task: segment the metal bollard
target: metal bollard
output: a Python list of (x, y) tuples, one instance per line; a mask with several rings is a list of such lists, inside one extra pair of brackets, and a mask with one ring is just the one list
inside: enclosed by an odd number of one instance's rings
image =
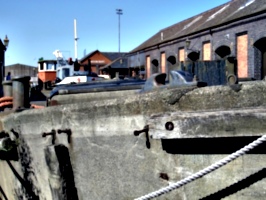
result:
[(4, 81), (2, 82), (3, 88), (3, 92), (5, 97), (8, 97), (6, 96), (11, 97), (13, 96), (12, 91), (12, 81), (10, 80), (6, 80), (8, 81)]
[(21, 76), (17, 77), (14, 77), (12, 80), (12, 85), (13, 103), (13, 110), (17, 110), (19, 108), (29, 108), (30, 106), (29, 98), (30, 76)]

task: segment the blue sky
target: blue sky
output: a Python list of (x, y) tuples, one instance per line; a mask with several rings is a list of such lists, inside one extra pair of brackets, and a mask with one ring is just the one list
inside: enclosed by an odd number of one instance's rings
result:
[(42, 57), (45, 59), (55, 59), (53, 52), (60, 49), (66, 59), (70, 57), (74, 58), (75, 54), (74, 49), (74, 19), (77, 19), (78, 51), (78, 59), (82, 58), (86, 54), (98, 49), (103, 52), (118, 52), (118, 16), (115, 9), (122, 9), (123, 13), (120, 17), (120, 52), (126, 52), (130, 51), (148, 39), (160, 30), (193, 16), (225, 3), (230, 0), (192, 0), (188, 1), (180, 0), (101, 0), (94, 1), (90, 0), (83, 1), (79, 0), (0, 0), (2, 9), (0, 13), (0, 38), (3, 40), (6, 34), (10, 40), (6, 55), (6, 65), (19, 63), (33, 66), (37, 66), (38, 59)]

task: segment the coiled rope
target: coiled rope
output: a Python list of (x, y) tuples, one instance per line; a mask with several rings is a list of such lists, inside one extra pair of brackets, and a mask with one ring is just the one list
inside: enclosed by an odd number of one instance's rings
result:
[(178, 188), (197, 179), (202, 177), (207, 174), (217, 169), (239, 157), (243, 155), (247, 152), (251, 150), (265, 141), (266, 141), (266, 135), (263, 135), (263, 136), (259, 138), (251, 143), (245, 146), (244, 147), (228, 156), (204, 169), (182, 180), (170, 185), (166, 187), (153, 192), (143, 196), (136, 199), (134, 200), (145, 200), (154, 198)]

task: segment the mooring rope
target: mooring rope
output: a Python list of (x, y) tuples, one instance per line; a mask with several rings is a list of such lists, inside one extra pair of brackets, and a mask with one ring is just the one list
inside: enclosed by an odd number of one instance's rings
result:
[(166, 187), (153, 192), (143, 196), (136, 199), (134, 200), (146, 200), (154, 198), (178, 188), (197, 179), (202, 177), (207, 174), (217, 169), (239, 157), (243, 155), (247, 152), (259, 145), (265, 141), (266, 141), (266, 135), (264, 135), (261, 137), (237, 151), (219, 161), (192, 175), (184, 179), (177, 182)]

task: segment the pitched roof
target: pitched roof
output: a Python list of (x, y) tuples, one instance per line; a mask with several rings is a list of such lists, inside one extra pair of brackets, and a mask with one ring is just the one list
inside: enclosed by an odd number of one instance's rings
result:
[(94, 50), (96, 51), (93, 51), (86, 55), (80, 59), (81, 62), (85, 60), (89, 57), (90, 57), (97, 52), (99, 52), (99, 50)]
[(93, 51), (86, 55), (82, 58), (80, 60), (81, 62), (92, 56), (94, 54), (98, 52), (102, 54), (110, 60), (112, 61), (116, 60), (116, 59), (121, 57), (127, 53), (123, 52), (119, 52), (121, 53), (117, 52), (101, 52), (98, 50), (94, 50), (96, 51)]
[(207, 30), (231, 23), (238, 20), (248, 18), (248, 17), (257, 15), (261, 13), (265, 13), (266, 7), (265, 0), (232, 0), (227, 3), (221, 5), (212, 9), (170, 26), (161, 30), (153, 36), (137, 47), (131, 51), (131, 53), (139, 51), (154, 46), (177, 39), (187, 37), (196, 33), (201, 32)]
[(12, 64), (4, 67), (11, 69), (10, 68), (22, 67), (29, 68), (36, 68), (37, 70), (37, 67), (36, 66), (32, 66), (18, 63), (14, 64)]
[(114, 61), (114, 60), (122, 57), (127, 53), (123, 52), (119, 52), (121, 53), (117, 52), (100, 52), (112, 61)]
[(119, 67), (119, 69), (124, 68), (128, 68), (127, 63), (128, 63), (128, 59), (125, 57), (120, 57), (114, 60), (110, 63), (104, 66), (100, 67), (101, 70), (109, 67), (118, 69)]

